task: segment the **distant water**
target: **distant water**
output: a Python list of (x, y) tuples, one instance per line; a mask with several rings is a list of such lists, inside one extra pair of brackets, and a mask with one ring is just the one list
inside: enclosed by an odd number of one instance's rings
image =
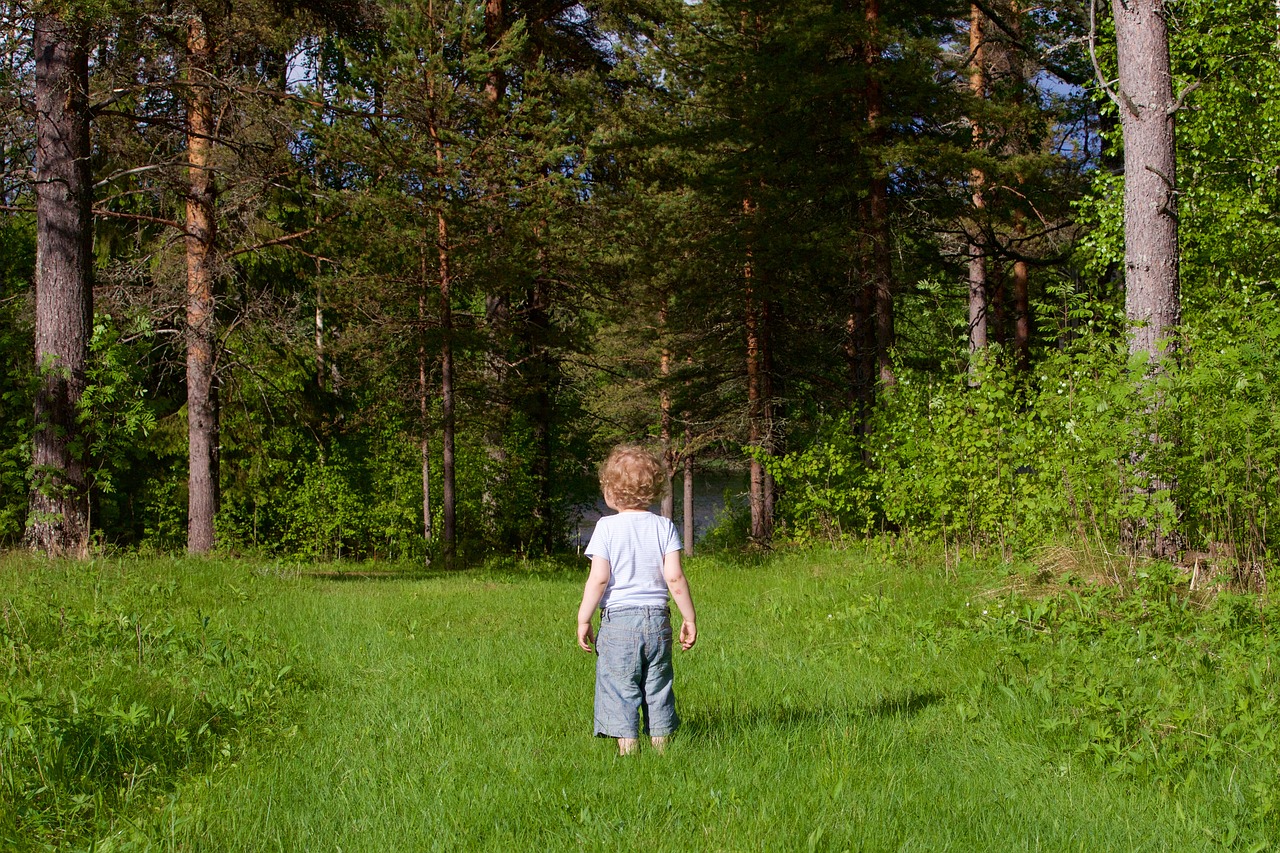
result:
[[(748, 488), (747, 475), (695, 474), (693, 510), (695, 537), (695, 544), (715, 523), (725, 506), (726, 490), (731, 499), (744, 501)], [(579, 549), (585, 546), (589, 540), (595, 524), (600, 517), (612, 513), (600, 497), (596, 502), (575, 507), (577, 518), (575, 544)], [(676, 475), (673, 484), (675, 497), (674, 522), (683, 536), (683, 475)], [(655, 512), (659, 512), (659, 506), (649, 508)]]

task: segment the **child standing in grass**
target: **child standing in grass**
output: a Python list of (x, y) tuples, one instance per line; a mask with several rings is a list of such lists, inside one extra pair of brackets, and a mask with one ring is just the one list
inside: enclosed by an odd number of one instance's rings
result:
[[(578, 643), (583, 650), (597, 653), (594, 726), (596, 736), (617, 738), (620, 754), (630, 754), (638, 748), (643, 709), (644, 729), (659, 752), (680, 723), (675, 708), (672, 660), (673, 631), (667, 601), (669, 593), (682, 614), (679, 642), (684, 651), (693, 647), (697, 637), (695, 609), (681, 565), (681, 540), (671, 521), (646, 510), (662, 494), (665, 481), (659, 461), (644, 449), (633, 446), (616, 446), (599, 471), (604, 503), (618, 514), (599, 518), (585, 553), (592, 561), (578, 615)], [(602, 611), (598, 638), (593, 638), (592, 618), (597, 607)]]

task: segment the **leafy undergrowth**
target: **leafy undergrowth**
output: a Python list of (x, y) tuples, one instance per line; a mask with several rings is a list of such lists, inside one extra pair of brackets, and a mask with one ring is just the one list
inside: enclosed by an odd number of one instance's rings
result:
[(96, 562), (89, 564), (38, 562), (14, 557), (0, 562), (0, 669), (6, 674), (0, 695), (0, 848), (71, 847), (107, 833), (131, 812), (171, 791), (181, 777), (236, 760), (251, 741), (280, 728), (282, 699), (300, 685), (290, 654), (253, 615), (254, 576), (242, 568), (193, 563)]
[(1280, 635), (1273, 628), (1280, 606), (1257, 596), (1222, 592), (1212, 598), (1189, 592), (1185, 577), (1167, 565), (1155, 564), (1136, 571), (1123, 584), (1086, 582), (1070, 574), (1048, 591), (1031, 592), (1012, 589), (967, 601), (960, 623), (977, 636), (994, 638), (991, 663), (977, 671), (956, 704), (961, 717), (1003, 716), (1007, 727), (1031, 733), (1065, 758), (1090, 762), (1114, 776), (1175, 790), (1195, 784), (1198, 777), (1237, 767), (1252, 768), (1242, 792), (1249, 814), (1273, 841), (1280, 835), (1280, 788), (1276, 785), (1280, 741)]

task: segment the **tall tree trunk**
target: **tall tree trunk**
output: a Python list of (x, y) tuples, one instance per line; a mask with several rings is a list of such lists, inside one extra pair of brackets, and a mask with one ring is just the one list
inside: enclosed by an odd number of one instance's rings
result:
[[(763, 395), (761, 385), (760, 336), (758, 307), (755, 296), (754, 268), (751, 250), (749, 246), (743, 268), (745, 292), (744, 305), (744, 324), (746, 335), (746, 362), (748, 405), (748, 443), (754, 449), (759, 449), (763, 439), (762, 422)], [(762, 541), (765, 535), (764, 512), (764, 468), (754, 453), (749, 462), (749, 498), (751, 522), (750, 536), (753, 540)], [(744, 214), (750, 217), (753, 213), (753, 205), (749, 198), (743, 201)]]
[[(983, 224), (980, 220), (986, 205), (983, 193), (985, 173), (976, 167), (971, 174), (974, 215), (973, 233), (969, 245), (968, 284), (968, 335), (970, 358), (969, 371), (971, 384), (976, 382), (980, 353), (986, 348), (988, 341), (987, 316), (987, 252), (981, 236)], [(987, 86), (985, 64), (985, 48), (983, 42), (982, 12), (977, 4), (971, 4), (969, 33), (970, 51), (970, 89), (976, 100), (985, 98)], [(971, 121), (974, 151), (980, 150), (984, 146), (982, 126), (975, 116)]]
[[(418, 388), (420, 423), (420, 445), (421, 463), (423, 532), (424, 540), (429, 543), (432, 538), (432, 526), (430, 480), (430, 387), (427, 352), (425, 341), (420, 341), (418, 351)], [(425, 330), (427, 314), (427, 294), (428, 280), (425, 250), (422, 259), (422, 290), (419, 295), (419, 312), (420, 336), (425, 336)]]
[(321, 285), (317, 284), (316, 290), (314, 318), (316, 375), (317, 388), (322, 392), (326, 389), (326, 380), (325, 376), (326, 362), (324, 332), (323, 289)]
[[(552, 498), (554, 462), (553, 458), (554, 384), (560, 367), (553, 357), (549, 341), (551, 322), (551, 294), (547, 278), (540, 273), (530, 289), (528, 315), (524, 330), (529, 342), (530, 385), (529, 406), (535, 442), (532, 472), (536, 490), (533, 511), (536, 524), (532, 546), (548, 554), (555, 550), (558, 532)], [(538, 253), (539, 270), (545, 268), (545, 253), (540, 247)], [(545, 222), (536, 235), (541, 242), (545, 233)]]
[(684, 450), (682, 455), (683, 475), (683, 536), (684, 552), (686, 556), (693, 556), (695, 545), (695, 531), (694, 486), (694, 465), (691, 438), (686, 428)]
[[(867, 213), (871, 245), (871, 277), (869, 283), (874, 314), (875, 370), (877, 380), (882, 388), (892, 387), (896, 382), (890, 354), (895, 343), (892, 262), (888, 215), (887, 179), (883, 173), (884, 164), (878, 162), (870, 182)], [(865, 13), (867, 39), (864, 45), (864, 62), (867, 73), (866, 97), (867, 117), (871, 146), (877, 150), (886, 142), (883, 118), (883, 94), (877, 68), (880, 61), (880, 0), (866, 0)]]
[(205, 24), (198, 15), (189, 19), (185, 71), (187, 86), (186, 120), (187, 156), (186, 247), (187, 300), (186, 319), (188, 436), (189, 440), (188, 551), (193, 554), (206, 554), (214, 547), (214, 522), (218, 507), (218, 413), (215, 383), (215, 316), (214, 287), (216, 264), (215, 184), (212, 169), (213, 108), (209, 76), (212, 52)]
[[(1023, 375), (1030, 372), (1030, 344), (1032, 319), (1029, 297), (1029, 264), (1021, 257), (1027, 232), (1025, 212), (1016, 208), (1013, 214), (1014, 226), (1014, 242), (1018, 249), (1019, 258), (1014, 261), (1012, 272), (1012, 295), (1013, 345), (1017, 371)], [(1021, 107), (1025, 100), (1026, 80), (1023, 65), (1011, 51), (1006, 51), (1008, 58), (1008, 72), (1013, 77), (1015, 103)], [(1023, 31), (1022, 23), (1023, 7), (1022, 0), (1011, 0), (1010, 6), (1011, 22), (1016, 36), (1020, 39)], [(1022, 182), (1022, 176), (1018, 174), (1017, 179), (1020, 187)], [(1016, 153), (1024, 153), (1020, 144)]]
[(507, 83), (506, 74), (496, 58), (497, 48), (508, 28), (505, 0), (485, 0), (484, 28), (485, 32), (485, 45), (490, 54), (492, 64), (488, 72), (485, 87), (485, 93), (491, 104), (497, 105), (505, 95)]
[(1004, 265), (997, 260), (991, 259), (988, 264), (987, 285), (988, 318), (987, 322), (988, 342), (1002, 347), (1008, 340), (1008, 301)]
[[(876, 345), (874, 324), (875, 304), (875, 294), (873, 285), (863, 283), (859, 285), (851, 285), (853, 302), (845, 322), (844, 352), (850, 386), (849, 398), (864, 428), (870, 415), (875, 396), (875, 363)], [(850, 272), (850, 278), (856, 280), (856, 273)]]
[[(1120, 107), (1124, 148), (1125, 312), (1132, 329), (1129, 344), (1130, 354), (1144, 353), (1148, 358), (1148, 381), (1162, 372), (1181, 318), (1176, 197), (1175, 101), (1173, 97), (1165, 3), (1161, 0), (1112, 0), (1116, 32)], [(1177, 550), (1176, 532), (1153, 524), (1128, 533), (1136, 552), (1169, 558)], [(1146, 469), (1146, 453), (1138, 453), (1132, 464), (1137, 492), (1150, 496), (1174, 486)], [(1153, 433), (1143, 439), (1153, 448), (1168, 439)], [(1163, 403), (1156, 397), (1151, 414), (1156, 416)]]
[[(457, 536), (456, 526), (455, 388), (451, 294), (452, 276), (448, 221), (445, 210), (445, 199), (441, 188), (439, 197), (435, 199), (437, 270), (440, 302), (441, 350), (441, 437), (442, 443), (441, 476), (442, 539), (444, 566), (447, 571), (456, 567)], [(427, 76), (428, 116), (428, 132), (434, 147), (437, 188), (446, 186), (446, 160), (443, 141), (440, 135), (436, 110), (436, 77), (430, 72)], [(434, 2), (428, 1), (428, 19), (435, 24)]]
[[(506, 490), (508, 455), (504, 443), (511, 417), (511, 402), (508, 396), (509, 364), (502, 347), (511, 337), (511, 306), (508, 294), (500, 290), (485, 295), (485, 324), (491, 342), (485, 360), (486, 377), (491, 401), (484, 431), (485, 450), (492, 475), (485, 478), (481, 499), (487, 515), (495, 527), (499, 527), (502, 513), (497, 496)], [(485, 48), (489, 53), (490, 64), (484, 89), (492, 120), (497, 121), (500, 106), (505, 96), (507, 85), (506, 75), (497, 58), (498, 47), (509, 26), (505, 0), (485, 0), (484, 7)], [(496, 228), (491, 222), (490, 233)]]
[(92, 227), (87, 55), (82, 36), (57, 14), (38, 14), (34, 31), (35, 70), (36, 196), (36, 307), (35, 356), (39, 380), (34, 405), (33, 478), (27, 534), (28, 546), (52, 555), (87, 556), (89, 537), (88, 483), (78, 411), (86, 383), (86, 367), (93, 309), (91, 266)]
[[(454, 361), (453, 356), (453, 328), (451, 308), (451, 276), (447, 218), (441, 209), (437, 214), (438, 262), (440, 300), (440, 318), (442, 335), (441, 361), (442, 501), (442, 530), (445, 569), (455, 568), (456, 542), (455, 435), (456, 430)], [(438, 165), (443, 166), (441, 149), (438, 147)]]
[[(1018, 371), (1024, 374), (1030, 371), (1031, 312), (1029, 298), (1029, 271), (1027, 261), (1019, 259), (1015, 261), (1013, 268), (1012, 290), (1013, 312), (1013, 343)], [(1020, 238), (1026, 235), (1026, 227), (1020, 212), (1015, 214), (1015, 235)]]
[(669, 384), (671, 369), (671, 353), (665, 342), (667, 332), (668, 312), (665, 301), (659, 312), (659, 321), (660, 333), (664, 340), (660, 357), (660, 387), (659, 391), (660, 413), (660, 440), (665, 487), (660, 509), (662, 516), (670, 520), (674, 520), (674, 506), (673, 481), (675, 469), (675, 455), (673, 445), (671, 399)]
[(509, 376), (509, 363), (501, 346), (509, 342), (511, 334), (510, 302), (505, 293), (491, 293), (486, 295), (485, 323), (489, 336), (490, 344), (485, 356), (485, 372), (490, 404), (487, 408), (484, 435), (485, 451), (488, 458), (491, 475), (485, 477), (481, 500), (488, 518), (497, 526), (501, 512), (498, 503), (498, 494), (505, 490), (508, 456), (504, 441), (510, 419)]
[[(774, 428), (773, 417), (775, 393), (773, 382), (775, 373), (773, 359), (772, 338), (774, 323), (774, 303), (765, 299), (761, 304), (759, 330), (762, 403), (763, 435), (762, 447), (768, 455), (775, 453), (777, 437)], [(775, 476), (766, 468), (763, 474), (763, 515), (764, 541), (771, 541), (773, 535), (777, 493)]]
[[(748, 408), (748, 443), (754, 450), (749, 463), (749, 497), (751, 520), (750, 538), (758, 544), (767, 544), (771, 537), (772, 527), (770, 514), (771, 490), (759, 453), (765, 450), (768, 439), (768, 402), (766, 384), (765, 302), (757, 297), (758, 284), (752, 249), (748, 246), (743, 267), (744, 289), (744, 323), (746, 335), (746, 361)], [(756, 207), (748, 196), (743, 202), (743, 211), (748, 219), (754, 216)]]

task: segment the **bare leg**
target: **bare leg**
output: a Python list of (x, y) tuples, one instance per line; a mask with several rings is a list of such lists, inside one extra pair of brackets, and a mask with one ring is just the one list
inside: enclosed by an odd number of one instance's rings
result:
[(638, 738), (618, 738), (618, 747), (620, 755), (629, 755), (638, 751)]
[(667, 736), (657, 736), (650, 739), (651, 745), (655, 751), (661, 754), (664, 752), (667, 744)]

